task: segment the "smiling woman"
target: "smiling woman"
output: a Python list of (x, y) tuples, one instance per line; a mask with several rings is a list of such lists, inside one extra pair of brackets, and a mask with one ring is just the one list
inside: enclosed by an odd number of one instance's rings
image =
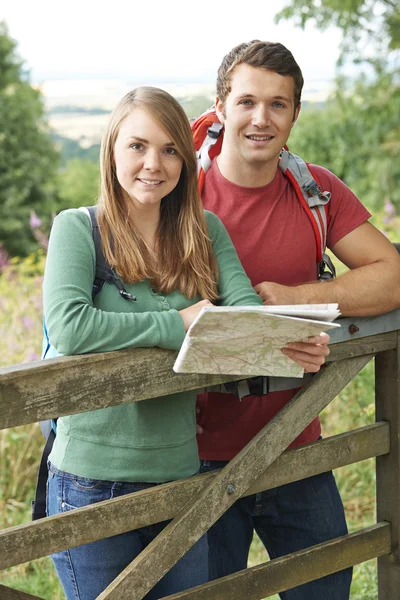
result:
[[(174, 144), (166, 133), (151, 116), (148, 112), (137, 107), (126, 118), (122, 124), (115, 145), (114, 154), (116, 173), (118, 181), (133, 203), (129, 205), (132, 212), (145, 209), (147, 214), (153, 216), (155, 226), (159, 218), (161, 199), (166, 196), (177, 186), (181, 172), (183, 161)], [(155, 238), (155, 227), (151, 237)]]
[[(67, 210), (56, 217), (51, 234), (44, 278), (44, 312), (51, 345), (60, 353), (69, 354), (110, 351), (130, 347), (159, 347), (178, 350), (190, 325), (204, 306), (215, 300), (227, 305), (260, 305), (261, 301), (245, 275), (226, 231), (216, 216), (203, 210), (198, 192), (196, 158), (189, 122), (180, 104), (166, 92), (157, 88), (143, 87), (134, 90), (125, 96), (115, 109), (103, 138), (101, 152), (101, 190), (96, 212), (104, 254), (115, 275), (123, 281), (127, 293), (124, 300), (114, 284), (106, 282), (100, 292), (92, 296), (96, 260), (90, 220), (83, 210)], [(53, 515), (163, 483), (194, 475), (200, 470), (196, 435), (195, 390), (154, 399), (61, 418), (57, 422), (57, 433), (49, 461), (47, 515)], [(52, 557), (68, 600), (94, 600), (167, 524), (161, 523), (56, 554)], [(203, 537), (193, 547), (147, 595), (147, 600), (154, 600), (202, 583), (208, 580), (207, 538)]]
[[(169, 293), (176, 288), (190, 296), (197, 294), (212, 301), (217, 297), (215, 279), (216, 267), (203, 211), (197, 189), (197, 166), (192, 138), (188, 120), (180, 104), (165, 91), (151, 87), (140, 87), (127, 94), (115, 109), (103, 138), (101, 150), (101, 169), (102, 187), (99, 203), (99, 214), (98, 219), (106, 258), (111, 265), (118, 265), (118, 272), (126, 282), (132, 283), (147, 279), (151, 280), (156, 288)], [(114, 235), (121, 243), (112, 245), (111, 240)]]

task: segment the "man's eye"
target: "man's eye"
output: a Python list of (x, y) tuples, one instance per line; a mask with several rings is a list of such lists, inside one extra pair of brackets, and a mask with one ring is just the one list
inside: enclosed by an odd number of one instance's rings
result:
[(285, 105), (281, 102), (277, 101), (273, 103), (273, 106), (279, 108), (285, 108)]
[(248, 99), (244, 99), (239, 102), (240, 105), (252, 105), (253, 103), (253, 101)]

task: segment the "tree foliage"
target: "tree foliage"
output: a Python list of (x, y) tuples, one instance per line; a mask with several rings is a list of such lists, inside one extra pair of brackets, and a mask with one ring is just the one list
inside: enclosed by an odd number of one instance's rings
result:
[[(400, 213), (400, 70), (396, 64), (400, 46), (400, 4), (389, 0), (291, 0), (290, 4), (277, 15), (277, 19), (293, 18), (297, 24), (303, 27), (311, 20), (323, 29), (331, 25), (339, 27), (343, 33), (342, 58), (351, 58), (357, 62), (367, 59), (372, 68), (363, 72), (354, 80), (339, 75), (336, 81), (335, 90), (323, 110), (311, 109), (302, 113), (291, 137), (291, 148), (312, 162), (324, 165), (346, 182), (369, 208), (377, 211), (387, 207)], [(367, 50), (363, 49), (363, 43), (367, 43)]]
[(308, 22), (313, 22), (319, 29), (325, 29), (332, 25), (337, 27), (343, 32), (342, 45), (342, 57), (351, 57), (356, 60), (370, 60), (374, 62), (379, 55), (382, 59), (389, 50), (395, 50), (400, 48), (400, 5), (398, 0), (291, 0), (288, 5), (275, 16), (277, 23), (282, 19), (293, 19), (296, 24), (304, 28)]
[(310, 107), (302, 112), (290, 137), (290, 149), (304, 157), (308, 161), (323, 165), (343, 180), (360, 198), (370, 209), (381, 210), (387, 202), (391, 202), (400, 214), (400, 125), (399, 121), (400, 107), (400, 89), (393, 85), (392, 74), (383, 74), (372, 83), (362, 76), (355, 83), (343, 77), (338, 78), (335, 92), (322, 109)]
[(56, 197), (54, 179), (58, 163), (58, 157), (50, 139), (44, 119), (44, 109), (40, 93), (30, 85), (27, 73), (23, 69), (22, 62), (16, 53), (16, 44), (9, 36), (5, 23), (0, 23), (0, 242), (11, 255), (26, 255), (37, 246), (30, 229), (29, 218), (32, 210), (49, 218), (56, 205)]
[(63, 209), (70, 208), (76, 208), (82, 206), (91, 206), (97, 202), (99, 191), (99, 170), (98, 161), (94, 162), (76, 158), (69, 161), (64, 169), (60, 170), (59, 179), (60, 193), (61, 201), (60, 205)]

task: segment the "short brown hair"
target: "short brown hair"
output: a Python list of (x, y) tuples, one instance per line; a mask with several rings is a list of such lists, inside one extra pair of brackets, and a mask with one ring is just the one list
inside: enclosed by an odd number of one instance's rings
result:
[(216, 84), (217, 96), (223, 104), (231, 90), (231, 79), (234, 68), (240, 64), (245, 64), (271, 71), (284, 76), (292, 76), (294, 83), (294, 93), (295, 109), (299, 106), (301, 99), (301, 94), (304, 82), (302, 73), (292, 54), (285, 46), (280, 43), (267, 42), (258, 40), (254, 40), (249, 42), (240, 44), (233, 48), (224, 58), (218, 70), (217, 85)]

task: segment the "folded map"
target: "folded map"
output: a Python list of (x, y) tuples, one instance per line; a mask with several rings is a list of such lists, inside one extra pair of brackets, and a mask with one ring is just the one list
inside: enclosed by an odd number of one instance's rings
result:
[(234, 307), (214, 306), (203, 308), (189, 329), (187, 333), (173, 368), (178, 373), (230, 374), (250, 377), (262, 375), (284, 377), (302, 377), (304, 372), (303, 368), (283, 354), (280, 350), (289, 342), (303, 341), (307, 338), (341, 325), (331, 322), (341, 314), (336, 303), (318, 304), (279, 306), (238, 306)]

